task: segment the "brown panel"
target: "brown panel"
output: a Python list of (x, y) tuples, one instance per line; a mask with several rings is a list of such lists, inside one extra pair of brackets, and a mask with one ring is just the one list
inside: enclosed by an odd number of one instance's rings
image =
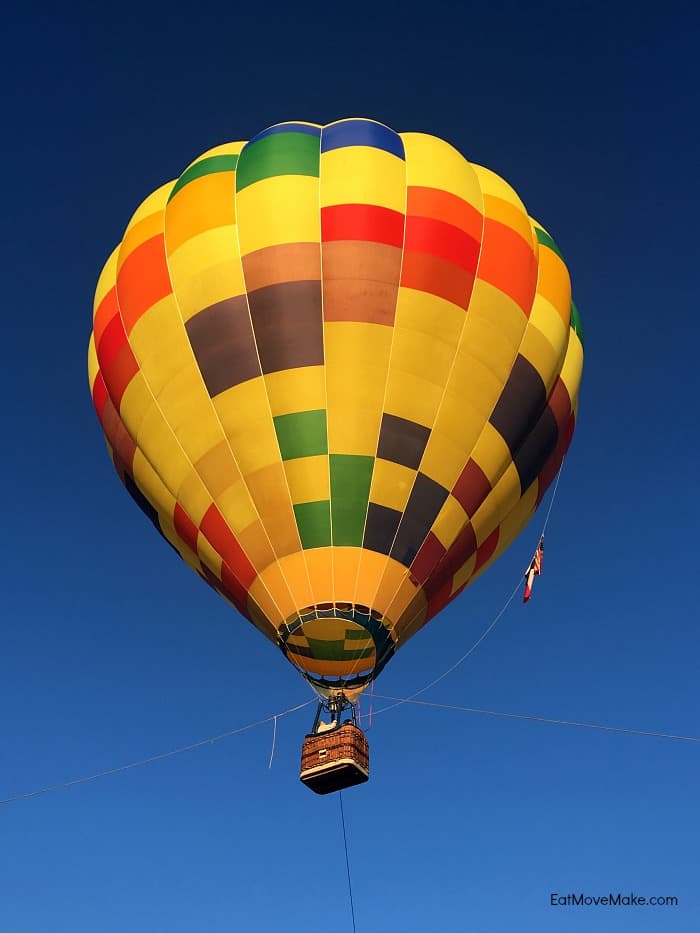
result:
[(432, 527), (437, 516), (448, 495), (447, 490), (424, 474), (418, 473), (391, 551), (391, 556), (405, 566), (410, 566)]
[(463, 507), (468, 516), (473, 516), (479, 507), (485, 500), (492, 488), (490, 482), (482, 470), (474, 460), (470, 459), (465, 466), (451, 493)]
[(320, 280), (321, 272), (321, 256), (319, 243), (315, 242), (285, 244), (268, 247), (247, 254), (242, 261), (247, 292), (252, 292), (266, 286), (294, 281)]
[(401, 512), (376, 503), (370, 502), (368, 508), (363, 543), (363, 548), (388, 555), (391, 549), (398, 526), (402, 516)]
[(524, 357), (518, 354), (506, 384), (489, 420), (504, 439), (513, 455), (535, 425), (546, 404), (546, 390), (542, 379), (535, 367)]
[(223, 301), (204, 309), (187, 321), (185, 327), (200, 370), (210, 396), (214, 397), (229, 388), (261, 374), (245, 296), (237, 296)]
[(394, 321), (401, 268), (401, 249), (390, 245), (360, 241), (332, 241), (323, 244), (324, 317), (326, 321), (351, 321), (377, 323), (392, 326)]
[(430, 434), (430, 429), (415, 422), (393, 415), (385, 413), (382, 418), (377, 457), (400, 464), (413, 469), (418, 469)]
[(250, 311), (263, 374), (299, 367), (324, 364), (320, 280), (288, 282), (267, 286), (248, 293)]

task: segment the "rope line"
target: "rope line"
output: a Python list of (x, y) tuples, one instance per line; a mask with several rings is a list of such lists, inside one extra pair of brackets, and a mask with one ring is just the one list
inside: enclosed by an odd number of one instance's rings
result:
[(353, 933), (356, 933), (356, 926), (352, 888), (348, 852), (346, 826), (345, 822), (343, 804), (343, 795), (341, 790), (339, 794), (340, 810), (343, 836), (347, 877), (352, 924)]
[[(608, 732), (674, 740), (700, 744), (700, 737), (691, 736), (646, 730), (633, 729), (625, 727), (611, 726), (598, 723), (563, 720), (525, 714), (479, 708), (436, 703), (426, 701), (407, 698), (382, 709), (379, 713), (393, 708), (401, 703), (410, 703), (427, 707), (479, 714), (565, 726), (590, 729)], [(392, 696), (375, 694), (377, 698), (391, 701), (400, 699)]]
[(200, 748), (206, 745), (211, 745), (228, 738), (272, 721), (276, 723), (277, 719), (295, 712), (313, 703), (313, 699), (268, 717), (202, 740), (142, 759), (137, 760), (92, 774), (64, 782), (51, 785), (32, 791), (11, 796), (0, 800), (0, 806), (21, 800), (35, 797), (59, 790), (93, 781), (171, 757)]
[[(527, 567), (520, 576), (515, 587), (500, 610), (489, 625), (479, 637), (461, 657), (440, 675), (420, 689), (411, 694), (406, 698), (395, 698), (396, 702), (391, 705), (376, 711), (375, 716), (388, 711), (406, 702), (410, 702), (437, 684), (459, 667), (479, 646), (495, 627), (507, 610), (522, 585), (522, 578), (527, 572)], [(540, 537), (543, 538), (548, 524), (556, 496), (563, 465), (563, 460), (558, 471)]]
[(273, 721), (273, 730), (272, 745), (268, 768), (271, 770), (275, 751), (276, 738), (277, 726), (277, 720), (278, 716), (274, 714)]

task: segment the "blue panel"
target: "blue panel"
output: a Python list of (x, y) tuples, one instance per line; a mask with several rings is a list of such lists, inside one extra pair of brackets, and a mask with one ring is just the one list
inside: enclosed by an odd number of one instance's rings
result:
[(249, 141), (249, 144), (271, 135), (288, 132), (305, 133), (312, 136), (320, 137), (321, 133), (321, 128), (303, 123), (288, 122), (274, 125), (260, 132)]
[(405, 153), (403, 143), (399, 135), (389, 128), (377, 122), (361, 119), (342, 120), (323, 128), (321, 139), (321, 152), (349, 146), (367, 146), (384, 150), (405, 161)]

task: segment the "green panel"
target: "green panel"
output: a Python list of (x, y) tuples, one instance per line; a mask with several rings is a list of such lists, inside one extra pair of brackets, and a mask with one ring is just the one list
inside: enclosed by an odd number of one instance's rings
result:
[(331, 545), (330, 518), (330, 504), (327, 500), (292, 505), (293, 506), (303, 550)]
[(559, 249), (554, 241), (549, 234), (537, 226), (535, 225), (536, 236), (539, 243), (545, 245), (553, 251), (563, 260), (563, 257)]
[(572, 301), (571, 305), (570, 322), (571, 327), (577, 335), (583, 347), (584, 343), (584, 332), (581, 319), (580, 314), (575, 304)]
[(221, 155), (204, 158), (188, 168), (179, 178), (173, 188), (167, 200), (171, 200), (177, 192), (194, 179), (202, 177), (208, 174), (223, 172), (232, 172), (236, 170), (238, 159), (238, 155), (225, 154)]
[(371, 641), (372, 637), (370, 633), (363, 629), (347, 629), (345, 632), (345, 640), (362, 640)]
[(287, 460), (303, 457), (326, 454), (327, 450), (326, 410), (322, 409), (277, 416), (273, 419), (281, 453), (282, 459)]
[(370, 489), (374, 458), (365, 456), (330, 454), (330, 477), (333, 544), (337, 546), (352, 546), (361, 547)]
[(375, 652), (373, 646), (368, 648), (346, 649), (343, 641), (339, 640), (326, 640), (311, 638), (307, 638), (312, 655), (315, 660), (334, 660), (339, 661), (358, 660), (369, 657)]
[(240, 156), (236, 180), (236, 190), (240, 191), (252, 184), (265, 178), (283, 175), (304, 175), (318, 177), (320, 169), (320, 140), (318, 136), (305, 133), (288, 132), (272, 134), (246, 146)]

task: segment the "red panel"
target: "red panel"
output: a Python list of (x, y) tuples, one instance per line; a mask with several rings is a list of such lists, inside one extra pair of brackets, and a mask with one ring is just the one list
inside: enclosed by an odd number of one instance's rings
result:
[(431, 256), (421, 252), (405, 251), (401, 280), (401, 285), (429, 293), (445, 299), (466, 310), (473, 289), (474, 276), (466, 270), (446, 260), (436, 256)]
[(118, 316), (119, 310), (116, 294), (116, 288), (112, 287), (106, 294), (96, 309), (93, 321), (93, 329), (95, 345), (99, 344), (105, 329), (114, 316)]
[(411, 578), (419, 585), (425, 584), (433, 570), (440, 560), (445, 554), (446, 550), (435, 534), (431, 530), (413, 561), (410, 568)]
[(200, 527), (201, 531), (236, 576), (247, 590), (257, 575), (255, 570), (215, 504), (212, 504), (204, 515)]
[(490, 482), (482, 470), (474, 460), (470, 459), (465, 466), (452, 491), (453, 495), (465, 510), (468, 516), (472, 517), (491, 491), (492, 487)]
[(427, 608), (426, 621), (432, 618), (444, 608), (451, 600), (452, 579), (450, 578), (435, 594), (428, 602)]
[(496, 528), (480, 546), (477, 550), (474, 572), (480, 569), (493, 555), (497, 546), (499, 538), (499, 528)]
[(531, 247), (511, 228), (497, 221), (486, 218), (485, 222), (483, 244), (476, 277), (493, 285), (515, 300), (529, 318), (535, 293), (537, 281), (537, 262)]
[(243, 611), (247, 601), (247, 590), (242, 584), (238, 578), (225, 561), (222, 564), (222, 582), (225, 589), (230, 595), (239, 610)]
[(430, 601), (446, 582), (451, 582), (454, 575), (467, 561), (475, 551), (477, 546), (476, 537), (472, 525), (467, 523), (448, 550), (440, 563), (423, 587)]
[(402, 247), (404, 232), (404, 215), (396, 211), (374, 205), (356, 204), (347, 204), (321, 208), (321, 241), (346, 240), (358, 240), (384, 243), (398, 247)]
[(127, 343), (127, 337), (119, 314), (116, 314), (110, 321), (105, 328), (99, 341), (96, 345), (96, 349), (99, 365), (108, 386), (109, 383), (107, 373), (114, 359), (119, 352)]
[(117, 296), (126, 332), (130, 333), (138, 319), (157, 302), (172, 292), (166, 258), (163, 235), (160, 234), (147, 240), (135, 249), (125, 260), (119, 271), (117, 278)]
[(92, 399), (99, 419), (102, 420), (104, 406), (108, 396), (107, 390), (104, 381), (101, 371), (98, 371), (93, 384)]
[(179, 503), (176, 502), (173, 515), (175, 529), (178, 535), (196, 555), (197, 551), (198, 528)]
[(126, 429), (111, 399), (107, 397), (103, 411), (102, 425), (106, 438), (118, 457), (126, 467), (130, 473), (133, 473), (133, 463), (136, 450), (136, 445)]
[(480, 242), (483, 228), (483, 215), (470, 204), (456, 195), (439, 189), (417, 186), (409, 186), (407, 192), (407, 215), (435, 218), (457, 227), (467, 233), (476, 241)]
[(480, 242), (456, 226), (437, 219), (413, 216), (406, 217), (405, 249), (424, 253), (442, 258), (459, 266), (475, 275), (480, 249)]
[(116, 355), (105, 374), (105, 380), (112, 398), (116, 406), (119, 407), (125, 390), (135, 374), (140, 370), (129, 344), (125, 344)]

